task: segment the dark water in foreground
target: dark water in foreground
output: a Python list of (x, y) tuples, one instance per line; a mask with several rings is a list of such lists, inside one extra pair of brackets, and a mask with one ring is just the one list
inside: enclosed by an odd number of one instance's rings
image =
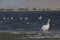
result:
[(32, 31), (40, 30), (41, 27), (45, 24), (46, 24), (48, 19), (51, 19), (50, 26), (49, 30), (58, 30), (59, 32), (60, 28), (60, 11), (4, 11), (6, 12), (0, 11), (0, 30), (22, 30), (20, 31), (24, 30), (22, 31), (26, 30), (24, 31), (28, 30), (30, 31), (34, 30)]

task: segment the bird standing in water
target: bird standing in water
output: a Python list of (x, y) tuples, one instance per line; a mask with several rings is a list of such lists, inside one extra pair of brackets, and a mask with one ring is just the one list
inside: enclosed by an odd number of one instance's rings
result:
[(41, 30), (46, 31), (49, 29), (50, 25), (50, 19), (48, 19), (47, 23), (41, 27)]

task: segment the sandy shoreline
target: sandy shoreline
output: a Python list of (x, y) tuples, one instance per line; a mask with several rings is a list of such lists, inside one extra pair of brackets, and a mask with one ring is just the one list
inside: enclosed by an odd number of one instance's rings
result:
[(26, 35), (28, 34), (16, 34), (3, 32), (4, 33), (0, 33), (0, 40), (60, 40), (60, 38), (30, 38)]

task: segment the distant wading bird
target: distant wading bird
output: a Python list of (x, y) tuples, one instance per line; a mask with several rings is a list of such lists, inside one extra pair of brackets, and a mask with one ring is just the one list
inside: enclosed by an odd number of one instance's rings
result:
[(41, 27), (41, 30), (46, 31), (49, 29), (50, 25), (50, 19), (48, 19), (47, 23)]

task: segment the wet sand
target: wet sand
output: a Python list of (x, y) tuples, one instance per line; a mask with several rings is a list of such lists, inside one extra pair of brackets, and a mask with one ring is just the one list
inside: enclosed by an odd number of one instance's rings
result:
[[(43, 38), (35, 39), (29, 38), (25, 35), (27, 34), (18, 34), (6, 33), (0, 33), (0, 40), (60, 40), (60, 38)], [(24, 37), (26, 38), (21, 38)]]

